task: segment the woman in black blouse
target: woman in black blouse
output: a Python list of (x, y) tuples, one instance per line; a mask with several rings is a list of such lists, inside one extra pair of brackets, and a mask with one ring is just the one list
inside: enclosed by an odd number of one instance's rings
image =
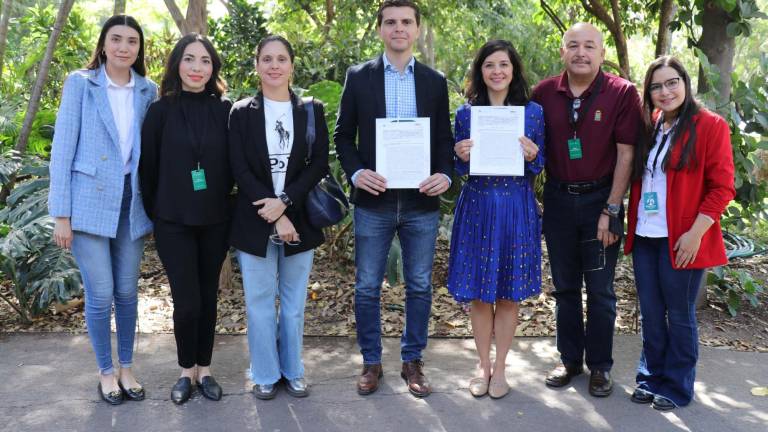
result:
[(174, 303), (174, 330), (177, 346), (178, 362), (182, 369), (181, 376), (171, 392), (172, 401), (180, 405), (189, 399), (195, 382), (205, 398), (218, 401), (221, 397), (222, 391), (210, 372), (217, 308), (218, 276), (228, 248), (229, 213), (228, 197), (233, 184), (229, 162), (227, 139), (227, 123), (231, 102), (222, 96), (227, 86), (219, 76), (221, 61), (211, 43), (202, 35), (191, 33), (181, 38), (170, 54), (161, 84), (161, 98), (150, 106), (142, 128), (142, 150), (140, 173), (144, 205), (153, 222), (157, 251), (167, 273)]

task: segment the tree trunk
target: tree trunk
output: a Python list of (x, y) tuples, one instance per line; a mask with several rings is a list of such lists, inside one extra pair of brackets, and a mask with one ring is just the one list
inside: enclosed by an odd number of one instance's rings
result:
[(622, 77), (631, 81), (631, 72), (626, 38), (622, 26), (622, 19), (620, 13), (620, 8), (618, 0), (610, 0), (610, 13), (601, 0), (580, 0), (582, 5), (586, 11), (603, 23), (608, 29), (614, 41)]
[[(719, 72), (719, 80), (717, 89), (719, 94), (716, 100), (716, 106), (719, 111), (726, 107), (730, 99), (731, 89), (731, 75), (733, 71), (733, 61), (735, 53), (735, 38), (727, 35), (727, 26), (733, 21), (730, 15), (713, 1), (708, 1), (704, 6), (702, 17), (702, 33), (697, 45), (706, 56), (711, 65), (717, 65)], [(697, 89), (698, 94), (706, 93), (710, 88), (710, 84), (705, 74), (700, 67), (699, 79)]]
[(421, 56), (424, 63), (434, 69), (435, 67), (434, 33), (432, 26), (422, 22), (420, 35), (417, 41), (417, 48)]
[(4, 62), (4, 56), (7, 38), (7, 34), (11, 12), (12, 4), (12, 0), (4, 0), (3, 3), (2, 9), (0, 10), (0, 14), (2, 14), (2, 18), (0, 20), (0, 85), (2, 82), (2, 74)]
[(115, 0), (114, 2), (114, 6), (113, 15), (116, 15), (125, 14), (126, 8), (127, 0)]
[(674, 0), (662, 0), (659, 17), (659, 25), (656, 42), (655, 55), (656, 58), (669, 53), (671, 45), (671, 37), (670, 24), (677, 11), (677, 6)]
[(183, 36), (191, 32), (196, 32), (204, 35), (207, 34), (207, 4), (206, 0), (189, 0), (186, 16), (183, 15), (174, 0), (164, 0), (165, 4)]
[(29, 102), (15, 149), (23, 154), (26, 152), (27, 145), (32, 126), (32, 124), (38, 110), (43, 88), (47, 79), (50, 66), (57, 42), (61, 34), (66, 23), (74, 2), (74, 0), (63, 0), (58, 12), (50, 38), (49, 38), (44, 56), (40, 63), (36, 80), (31, 93)]

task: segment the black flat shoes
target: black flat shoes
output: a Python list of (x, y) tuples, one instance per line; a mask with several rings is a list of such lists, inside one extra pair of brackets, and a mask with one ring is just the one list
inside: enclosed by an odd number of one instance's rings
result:
[(646, 404), (651, 403), (654, 399), (654, 395), (646, 390), (639, 387), (635, 389), (630, 398), (632, 402), (639, 404)]
[(669, 411), (674, 409), (678, 406), (674, 402), (667, 398), (659, 395), (655, 395), (652, 401), (651, 405), (655, 410), (662, 411)]
[(204, 397), (211, 400), (218, 401), (222, 398), (222, 389), (220, 386), (212, 376), (204, 376), (201, 381), (197, 383), (198, 388)]
[(100, 396), (102, 400), (103, 400), (111, 405), (117, 405), (121, 404), (124, 400), (123, 394), (121, 390), (117, 390), (110, 392), (106, 394), (103, 392), (101, 383), (99, 383), (97, 387)]
[(186, 377), (181, 377), (177, 382), (172, 389), (171, 395), (171, 399), (175, 404), (179, 405), (185, 403), (190, 397), (192, 393), (192, 382), (190, 378)]
[(118, 379), (118, 384), (121, 390), (127, 399), (134, 401), (141, 401), (145, 399), (145, 392), (143, 387), (129, 388), (125, 388), (122, 383)]

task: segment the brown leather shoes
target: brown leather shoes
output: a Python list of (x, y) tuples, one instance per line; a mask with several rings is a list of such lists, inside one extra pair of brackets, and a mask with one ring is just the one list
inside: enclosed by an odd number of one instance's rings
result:
[(420, 359), (407, 362), (403, 362), (402, 367), (401, 377), (407, 382), (408, 388), (411, 394), (419, 398), (428, 396), (431, 392), (431, 387), (427, 379), (422, 372), (423, 363)]
[(361, 395), (368, 395), (373, 393), (379, 388), (379, 381), (383, 375), (382, 364), (368, 364), (363, 366), (363, 370), (358, 379), (357, 386), (357, 392)]
[(580, 366), (576, 367), (561, 364), (547, 374), (545, 382), (547, 386), (554, 387), (562, 387), (570, 383), (572, 378), (583, 373), (583, 367)]

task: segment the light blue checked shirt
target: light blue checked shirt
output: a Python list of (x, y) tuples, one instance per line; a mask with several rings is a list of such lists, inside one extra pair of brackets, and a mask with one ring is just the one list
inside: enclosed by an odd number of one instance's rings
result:
[(386, 118), (412, 118), (417, 117), (417, 110), (414, 71), (414, 59), (412, 56), (403, 73), (399, 72), (390, 62), (385, 53), (383, 56), (386, 111)]
[[(386, 118), (414, 118), (418, 116), (417, 109), (414, 70), (415, 57), (412, 57), (402, 73), (395, 68), (387, 58), (386, 54), (383, 54), (385, 95), (386, 113)], [(352, 177), (352, 181), (354, 184), (362, 169), (354, 173)], [(449, 184), (451, 184), (451, 180), (446, 174)]]

